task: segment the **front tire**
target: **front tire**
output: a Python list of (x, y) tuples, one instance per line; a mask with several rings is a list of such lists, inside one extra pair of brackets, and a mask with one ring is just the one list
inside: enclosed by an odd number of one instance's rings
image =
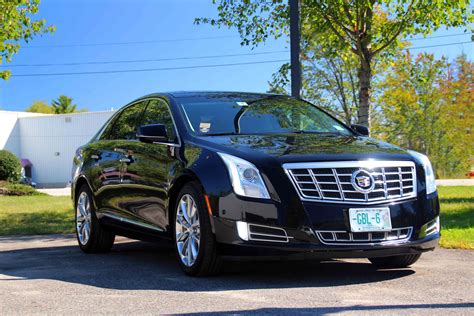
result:
[(87, 185), (83, 185), (78, 192), (75, 205), (76, 209), (75, 225), (76, 229), (76, 235), (80, 249), (87, 253), (108, 252), (112, 247), (115, 239), (115, 234), (105, 230), (100, 224), (96, 216), (96, 212), (92, 198), (92, 193)]
[(174, 224), (173, 234), (176, 253), (180, 266), (186, 275), (193, 276), (203, 276), (216, 274), (220, 271), (221, 263), (221, 258), (218, 256), (215, 238), (212, 232), (211, 224), (211, 220), (206, 208), (202, 191), (198, 183), (192, 182), (183, 187), (178, 196), (175, 206), (173, 222)]
[(414, 264), (421, 256), (421, 254), (413, 254), (411, 255), (405, 255), (385, 257), (375, 258), (369, 258), (370, 262), (374, 265), (381, 268), (405, 268), (410, 266)]

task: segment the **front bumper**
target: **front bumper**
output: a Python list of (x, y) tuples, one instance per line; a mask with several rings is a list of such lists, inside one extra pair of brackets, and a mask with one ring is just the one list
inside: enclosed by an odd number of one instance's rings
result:
[[(236, 222), (222, 219), (214, 219), (214, 228), (219, 244), (219, 254), (229, 259), (259, 258), (263, 260), (283, 257), (290, 258), (313, 258), (317, 259), (340, 258), (360, 258), (381, 257), (410, 254), (416, 254), (429, 251), (434, 250), (437, 245), (440, 236), (439, 232), (431, 234), (420, 239), (411, 239), (403, 242), (385, 243), (372, 243), (352, 245), (328, 245), (324, 244), (313, 234), (308, 241), (303, 241), (293, 238), (288, 242), (244, 241), (239, 236), (236, 227)], [(289, 230), (287, 235), (291, 237), (294, 231)]]
[[(379, 257), (410, 254), (416, 254), (432, 250), (437, 246), (440, 234), (438, 229), (427, 232), (427, 227), (439, 217), (439, 203), (437, 193), (429, 196), (382, 205), (390, 208), (392, 225), (395, 228), (410, 227), (410, 236), (399, 240), (344, 243), (337, 244), (324, 242), (315, 231), (328, 231), (332, 230), (350, 232), (350, 227), (347, 214), (349, 208), (358, 206), (302, 202), (303, 207), (300, 212), (289, 213), (295, 208), (285, 207), (281, 204), (254, 202), (247, 200), (242, 201), (233, 196), (232, 203), (222, 203), (226, 208), (228, 216), (219, 216), (213, 217), (213, 228), (219, 247), (219, 252), (226, 257), (259, 257), (264, 259), (274, 257), (357, 258)], [(288, 237), (284, 242), (268, 241), (245, 240), (238, 234), (237, 225), (239, 221), (280, 229), (283, 229)]]

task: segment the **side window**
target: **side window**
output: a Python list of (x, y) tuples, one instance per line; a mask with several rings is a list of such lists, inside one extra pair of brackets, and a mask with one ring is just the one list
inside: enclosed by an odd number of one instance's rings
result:
[(136, 139), (136, 132), (137, 122), (144, 109), (146, 102), (140, 102), (128, 107), (121, 112), (106, 128), (101, 139), (109, 139), (113, 140), (117, 139), (134, 140)]
[(140, 125), (163, 124), (165, 125), (169, 139), (172, 141), (176, 141), (176, 135), (172, 118), (168, 106), (164, 100), (154, 99), (149, 102), (142, 119)]

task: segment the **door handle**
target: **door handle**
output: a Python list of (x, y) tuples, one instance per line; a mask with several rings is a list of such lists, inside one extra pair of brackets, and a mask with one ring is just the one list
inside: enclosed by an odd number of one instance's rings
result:
[(92, 154), (90, 157), (95, 160), (99, 160), (100, 158), (100, 156), (96, 154)]
[(131, 163), (132, 161), (133, 160), (127, 157), (122, 157), (124, 158), (120, 158), (119, 161), (122, 163)]

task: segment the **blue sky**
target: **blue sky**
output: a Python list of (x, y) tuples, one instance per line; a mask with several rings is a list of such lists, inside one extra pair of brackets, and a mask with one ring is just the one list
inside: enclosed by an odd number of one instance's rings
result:
[[(191, 60), (159, 61), (140, 63), (124, 63), (101, 65), (48, 66), (38, 67), (10, 67), (13, 75), (37, 73), (73, 72), (183, 67), (201, 65), (268, 61), (289, 59), (289, 53), (283, 52), (287, 46), (286, 39), (271, 40), (255, 49), (240, 46), (240, 40), (235, 30), (220, 29), (206, 25), (193, 25), (194, 17), (210, 17), (216, 15), (216, 7), (211, 0), (85, 0), (42, 0), (39, 15), (57, 27), (56, 33), (38, 37), (22, 47), (18, 55), (14, 56), (12, 65), (149, 59), (273, 52), (277, 53)], [(0, 81), (0, 110), (23, 110), (36, 100), (50, 101), (62, 94), (70, 96), (79, 107), (95, 111), (117, 108), (138, 97), (152, 92), (176, 90), (209, 90), (266, 91), (272, 74), (277, 70), (281, 62), (262, 64), (255, 64), (213, 68), (202, 68), (144, 72), (42, 77), (13, 77), (6, 82)], [(415, 47), (470, 41), (470, 35), (455, 35), (463, 32), (462, 28), (436, 31), (433, 36), (454, 35), (413, 41)], [(425, 51), (453, 58), (462, 52), (473, 58), (474, 44), (456, 45), (413, 50), (417, 52)], [(218, 38), (173, 42), (145, 43), (129, 45), (107, 45), (73, 46), (77, 44), (92, 44), (198, 38), (220, 37)]]

